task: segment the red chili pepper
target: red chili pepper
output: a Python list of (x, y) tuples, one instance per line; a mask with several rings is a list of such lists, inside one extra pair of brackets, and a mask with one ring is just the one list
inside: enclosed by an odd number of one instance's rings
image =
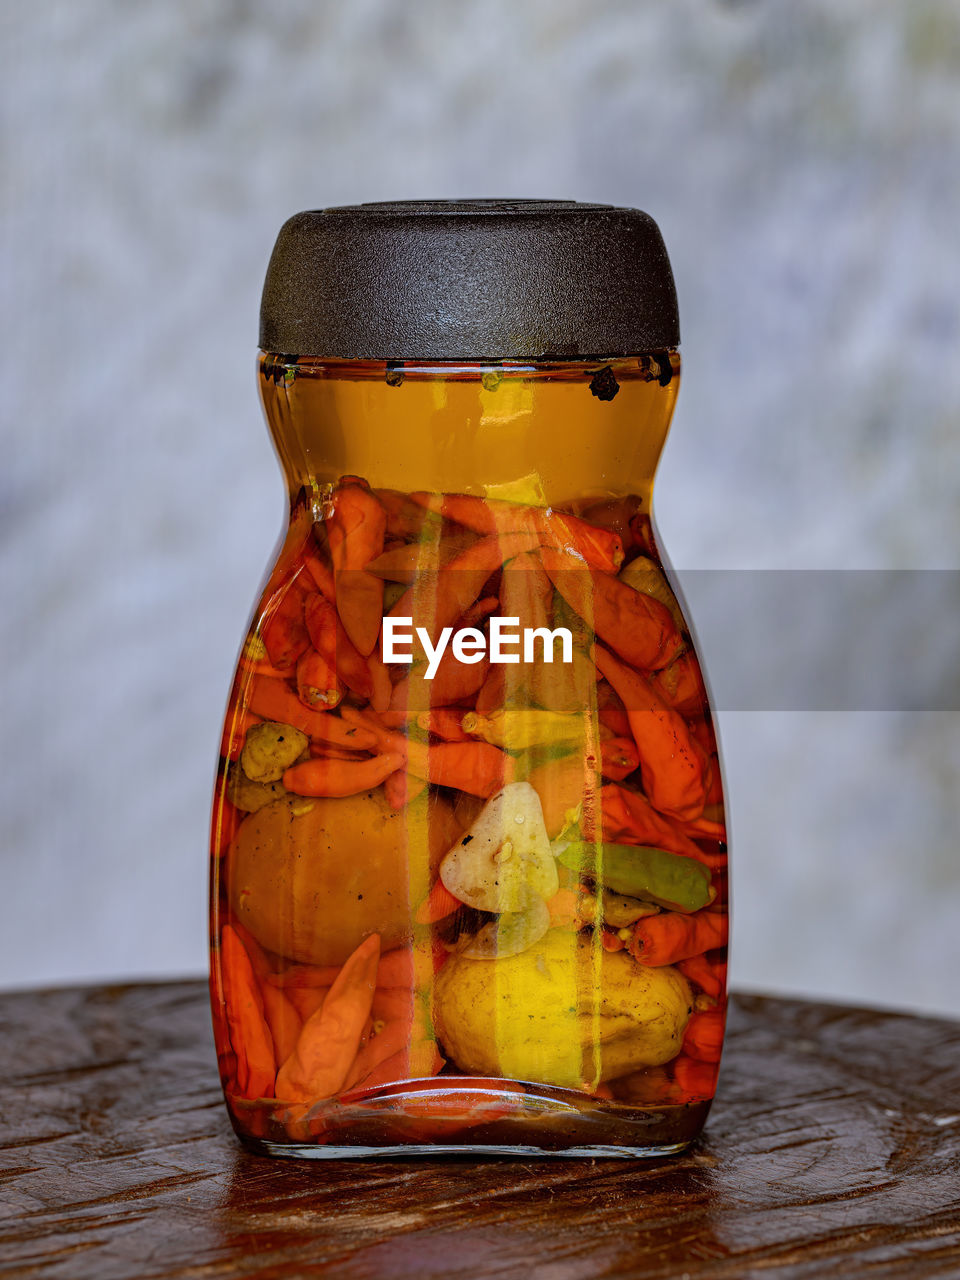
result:
[(673, 1067), (675, 1081), (688, 1099), (708, 1099), (713, 1097), (716, 1091), (718, 1068), (716, 1064), (699, 1061), (681, 1054), (674, 1062)]
[(330, 711), (337, 706), (343, 697), (343, 687), (340, 682), (335, 668), (326, 656), (311, 647), (298, 660), (296, 671), (296, 682), (300, 700), (308, 709)]
[(521, 532), (534, 532), (551, 545), (570, 550), (598, 569), (616, 572), (623, 562), (623, 547), (620, 537), (612, 530), (595, 526), (575, 516), (543, 507), (528, 506), (463, 494), (443, 494), (415, 493), (410, 496), (429, 509), (465, 527), (482, 534)]
[(687, 1024), (683, 1040), (683, 1051), (692, 1058), (705, 1062), (716, 1063), (720, 1061), (724, 1035), (725, 1011), (719, 1008), (694, 1013)]
[(475, 602), (488, 578), (507, 560), (535, 547), (538, 541), (537, 535), (522, 532), (483, 538), (436, 571), (425, 572), (399, 599), (390, 611), (392, 617), (413, 617), (415, 626), (424, 626), (434, 644), (443, 627), (454, 625), (459, 617)]
[[(705, 852), (674, 822), (653, 808), (643, 795), (614, 783), (607, 783), (602, 790), (602, 838), (611, 842), (653, 846), (695, 858), (712, 869), (726, 866), (726, 856), (721, 853), (713, 854)], [(593, 815), (585, 814), (582, 824), (585, 838), (595, 839), (596, 823)]]
[(386, 528), (386, 513), (374, 494), (362, 483), (341, 483), (332, 497), (333, 510), (326, 525), (335, 582), (337, 611), (347, 634), (358, 651), (365, 656), (371, 653), (379, 637), (383, 608), (383, 580), (366, 571), (365, 564), (382, 553)]
[(633, 667), (650, 670), (667, 665), (676, 656), (682, 642), (675, 623), (668, 609), (656, 599), (636, 590), (612, 575), (594, 570), (575, 557), (549, 548), (542, 548), (541, 555), (543, 565), (557, 589), (569, 605), (600, 638)]
[(728, 932), (728, 917), (726, 912), (710, 908), (704, 908), (694, 913), (664, 912), (638, 920), (633, 928), (629, 949), (633, 958), (642, 964), (655, 967), (674, 964), (726, 944)]
[(696, 984), (707, 995), (715, 998), (720, 996), (725, 989), (727, 966), (725, 962), (712, 962), (705, 953), (677, 962), (676, 967), (688, 980)]
[(277, 1068), (271, 1034), (265, 1018), (262, 998), (250, 959), (236, 931), (230, 925), (223, 927), (220, 943), (220, 957), (227, 1022), (232, 1046), (237, 1058), (237, 1082), (240, 1095), (251, 1099), (273, 1096)]
[(260, 626), (260, 633), (271, 662), (275, 668), (289, 668), (309, 648), (310, 642), (303, 615), (304, 592), (298, 581), (294, 581), (287, 586), (268, 606)]
[(283, 682), (256, 676), (244, 689), (247, 707), (263, 719), (292, 725), (316, 740), (355, 749), (367, 750), (375, 745), (376, 738), (365, 726), (348, 725), (339, 717), (328, 712), (312, 711), (303, 706), (296, 694)]
[(379, 786), (403, 764), (403, 757), (397, 754), (384, 754), (362, 761), (346, 761), (327, 758), (315, 758), (292, 766), (283, 773), (283, 785), (287, 790), (299, 795), (317, 797), (342, 797), (359, 794)]
[(696, 818), (703, 810), (705, 799), (702, 764), (682, 716), (663, 704), (648, 680), (619, 661), (599, 644), (594, 649), (594, 659), (599, 669), (623, 701), (640, 757), (640, 767), (645, 791), (652, 805), (662, 812), (684, 819)]

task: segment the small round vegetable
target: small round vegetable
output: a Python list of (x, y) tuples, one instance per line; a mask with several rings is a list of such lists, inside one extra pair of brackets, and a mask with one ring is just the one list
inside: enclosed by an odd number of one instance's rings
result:
[(307, 735), (292, 725), (268, 721), (250, 727), (239, 759), (245, 776), (252, 781), (266, 783), (278, 781), (286, 770), (301, 756), (308, 746)]
[(280, 781), (267, 782), (251, 781), (237, 763), (231, 765), (227, 773), (226, 788), (227, 797), (236, 808), (246, 813), (255, 813), (287, 795), (287, 791)]
[(243, 821), (225, 859), (224, 874), (232, 909), (238, 919), (267, 950), (303, 963), (325, 965), (342, 964), (366, 936), (379, 932), (384, 952), (403, 943), (412, 935), (412, 902), (419, 898), (458, 830), (447, 802), (422, 797), (402, 811), (391, 810), (381, 787), (352, 797), (312, 799), (307, 810), (286, 800), (270, 804)]
[(455, 954), (440, 971), (435, 988), (434, 1022), (443, 1050), (462, 1071), (577, 1087), (617, 1078), (640, 1068), (664, 1064), (677, 1056), (692, 1009), (692, 994), (687, 982), (674, 967), (642, 968), (625, 952), (607, 953), (588, 936), (554, 928), (521, 954), (492, 963)]

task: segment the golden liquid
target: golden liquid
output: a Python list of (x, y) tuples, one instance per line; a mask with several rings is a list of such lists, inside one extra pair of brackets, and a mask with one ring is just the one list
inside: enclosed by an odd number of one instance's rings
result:
[[(387, 385), (385, 364), (309, 363), (296, 366), (295, 380), (261, 378), (260, 387), (266, 416), (291, 492), (350, 474), (364, 477), (373, 487), (508, 496), (540, 491), (544, 502), (563, 507), (572, 499), (581, 504), (592, 496), (633, 493), (648, 500), (674, 406), (679, 379), (679, 356), (670, 352), (671, 379), (664, 387), (652, 373), (650, 358), (614, 361), (605, 366), (404, 366), (400, 385)], [(591, 392), (591, 383), (602, 368), (609, 368), (620, 387), (612, 400), (603, 400)]]

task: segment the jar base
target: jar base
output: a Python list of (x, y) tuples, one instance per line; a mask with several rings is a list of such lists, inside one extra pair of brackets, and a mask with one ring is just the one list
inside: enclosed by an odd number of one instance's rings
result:
[(404, 1144), (381, 1146), (279, 1143), (243, 1136), (241, 1140), (244, 1147), (256, 1154), (283, 1158), (313, 1160), (428, 1158), (447, 1156), (487, 1159), (539, 1158), (550, 1159), (653, 1159), (680, 1154), (691, 1146), (693, 1138), (674, 1143), (642, 1146), (598, 1145), (573, 1146), (557, 1149), (533, 1145), (459, 1144)]
[(395, 1083), (350, 1096), (307, 1105), (273, 1104), (232, 1099), (231, 1113), (238, 1136), (249, 1149), (265, 1155), (306, 1159), (393, 1158), (407, 1156), (654, 1158), (683, 1152), (701, 1133), (711, 1106), (709, 1098), (674, 1104), (640, 1105), (609, 1101), (566, 1088), (508, 1080), (443, 1076)]

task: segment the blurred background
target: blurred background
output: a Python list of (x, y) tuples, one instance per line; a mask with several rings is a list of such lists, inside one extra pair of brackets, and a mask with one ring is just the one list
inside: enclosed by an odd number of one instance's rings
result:
[[(672, 257), (682, 312), (684, 381), (657, 485), (657, 522), (672, 563), (683, 570), (955, 570), (960, 567), (960, 239), (960, 11), (953, 0), (529, 0), (293, 1), (266, 7), (247, 0), (174, 0), (130, 6), (121, 0), (43, 0), (3, 9), (2, 452), (0, 471), (3, 711), (0, 762), (0, 986), (198, 973), (204, 969), (208, 810), (220, 723), (236, 648), (284, 515), (284, 495), (254, 389), (260, 283), (278, 226), (295, 210), (375, 199), (493, 195), (575, 198), (642, 207), (658, 219)], [(955, 704), (911, 709), (893, 695), (853, 709), (814, 697), (720, 706), (736, 868), (733, 981), (742, 987), (960, 1015), (960, 715)], [(761, 625), (718, 588), (724, 574), (694, 574), (687, 592), (709, 672), (739, 640), (763, 649)], [(953, 597), (934, 590), (906, 634), (938, 640), (956, 672), (960, 619)], [(769, 636), (785, 671), (810, 632), (801, 616)], [(852, 620), (832, 637), (854, 668), (873, 619)]]

